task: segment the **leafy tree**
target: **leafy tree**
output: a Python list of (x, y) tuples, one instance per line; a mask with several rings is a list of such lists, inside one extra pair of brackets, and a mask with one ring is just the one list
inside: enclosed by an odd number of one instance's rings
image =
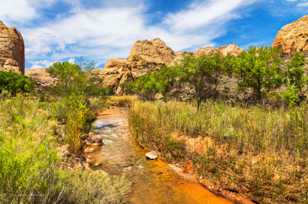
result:
[(136, 93), (140, 94), (149, 99), (153, 99), (155, 95), (155, 94), (159, 93), (164, 94), (171, 88), (180, 75), (180, 69), (177, 67), (164, 67), (162, 69), (152, 73), (142, 76), (138, 78), (134, 81), (126, 85), (126, 90), (129, 92)]
[[(92, 69), (83, 67), (82, 69), (79, 65), (67, 62), (58, 62), (49, 67), (48, 72), (58, 80), (55, 89), (58, 94), (62, 95), (70, 95), (72, 94), (92, 96), (102, 96), (110, 94), (110, 90), (100, 87), (102, 79), (96, 77), (91, 74)], [(87, 66), (91, 68), (91, 65)]]
[(282, 96), (285, 101), (290, 105), (294, 105), (299, 104), (302, 98), (303, 98), (303, 94), (302, 92), (304, 87), (307, 83), (308, 80), (304, 70), (305, 60), (304, 54), (300, 53), (296, 53), (291, 59), (287, 66), (287, 70), (285, 74), (285, 82), (287, 86), (287, 90), (282, 93)]
[(34, 84), (32, 80), (26, 76), (12, 72), (2, 72), (1, 70), (0, 75), (0, 93), (5, 90), (9, 92), (14, 95), (19, 92), (30, 92), (33, 90), (34, 86)]
[(49, 67), (48, 71), (53, 77), (57, 78), (58, 82), (57, 80), (56, 92), (61, 95), (69, 95), (73, 93), (78, 94), (83, 94), (85, 90), (87, 81), (86, 76), (79, 66), (75, 64), (67, 62), (57, 62), (59, 63), (55, 63)]
[(247, 51), (243, 52), (240, 56), (235, 59), (235, 71), (239, 78), (239, 87), (242, 89), (252, 88), (255, 98), (260, 102), (266, 93), (272, 89), (281, 85), (282, 81), (282, 77), (281, 66), (282, 62), (280, 54), (277, 50), (270, 48), (263, 47), (261, 48), (251, 48)]
[(193, 86), (197, 103), (198, 109), (199, 109), (202, 101), (203, 101), (212, 94), (216, 92), (217, 87), (219, 80), (219, 75), (223, 72), (224, 68), (224, 58), (220, 55), (216, 54), (216, 55), (205, 56), (199, 57), (189, 56), (184, 59), (182, 64), (181, 64), (184, 74), (182, 78), (182, 82), (187, 82)]

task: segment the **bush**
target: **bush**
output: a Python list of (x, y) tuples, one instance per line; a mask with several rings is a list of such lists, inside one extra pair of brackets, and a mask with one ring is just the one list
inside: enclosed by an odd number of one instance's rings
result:
[(30, 92), (33, 90), (34, 84), (31, 79), (25, 76), (12, 72), (6, 72), (0, 71), (0, 93), (4, 91), (7, 91), (12, 94), (15, 95), (20, 92)]
[(56, 181), (55, 170), (55, 166), (58, 159), (52, 134), (52, 132), (55, 122), (46, 111), (41, 109), (38, 100), (19, 96), (17, 97), (0, 101), (0, 190), (0, 203), (33, 203), (45, 200), (49, 200), (53, 196), (51, 190), (54, 186), (53, 185)]
[(69, 95), (69, 96), (61, 98), (56, 104), (54, 108), (55, 113), (58, 120), (59, 121), (64, 124), (64, 142), (69, 145), (69, 148), (72, 153), (79, 153), (80, 147), (81, 149), (81, 144), (82, 136), (87, 133), (90, 129), (91, 123), (95, 118), (94, 114), (92, 112), (89, 108), (89, 105), (86, 100), (84, 96), (73, 95)]

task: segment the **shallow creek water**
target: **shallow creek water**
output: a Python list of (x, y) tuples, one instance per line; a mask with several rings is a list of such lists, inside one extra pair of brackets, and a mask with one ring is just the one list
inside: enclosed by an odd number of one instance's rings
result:
[(168, 164), (160, 160), (152, 161), (145, 159), (145, 151), (136, 143), (134, 138), (129, 133), (127, 114), (127, 110), (118, 108), (114, 108), (100, 113), (97, 119), (94, 123), (94, 133), (100, 135), (103, 139), (104, 144), (99, 152), (93, 153), (96, 161), (102, 164), (99, 168), (101, 168), (111, 174), (120, 174), (124, 173), (128, 175), (132, 184), (132, 191), (129, 197), (130, 203), (135, 204), (229, 204), (231, 202), (215, 195), (196, 182), (183, 178), (173, 171)]

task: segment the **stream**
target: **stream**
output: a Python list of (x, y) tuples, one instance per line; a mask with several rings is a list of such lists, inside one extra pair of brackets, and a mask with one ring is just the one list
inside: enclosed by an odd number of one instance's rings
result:
[(178, 175), (168, 164), (160, 160), (146, 160), (145, 155), (146, 151), (139, 146), (129, 132), (127, 113), (127, 109), (117, 108), (112, 108), (100, 113), (93, 125), (94, 126), (93, 133), (103, 139), (104, 145), (97, 151), (88, 154), (87, 157), (94, 159), (96, 164), (100, 164), (98, 168), (102, 169), (110, 174), (114, 175), (126, 173), (132, 183), (132, 191), (129, 197), (129, 203), (136, 204), (229, 204), (233, 203), (210, 192), (200, 184), (189, 179)]

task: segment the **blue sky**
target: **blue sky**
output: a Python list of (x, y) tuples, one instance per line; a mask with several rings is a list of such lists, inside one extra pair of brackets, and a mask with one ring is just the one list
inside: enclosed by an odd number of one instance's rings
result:
[(23, 34), (26, 46), (26, 68), (39, 67), (46, 67), (52, 62), (65, 60), (74, 61), (85, 59), (92, 61), (102, 66), (109, 57), (127, 57), (132, 44), (139, 39), (150, 39), (158, 37), (165, 41), (173, 50), (194, 50), (199, 47), (212, 46), (219, 46), (231, 43), (235, 43), (244, 48), (252, 46), (270, 45), (278, 30), (284, 25), (308, 13), (308, 0), (10, 0), (0, 6), (0, 20), (4, 21), (7, 25), (17, 27)]

